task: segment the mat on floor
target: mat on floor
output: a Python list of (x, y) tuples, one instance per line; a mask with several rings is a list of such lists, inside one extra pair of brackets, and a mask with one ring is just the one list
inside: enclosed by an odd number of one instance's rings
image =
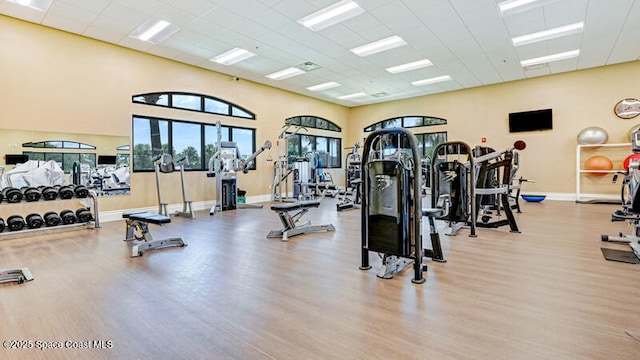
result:
[(602, 253), (606, 260), (622, 262), (634, 264), (640, 264), (640, 259), (638, 259), (632, 251), (616, 250), (618, 249), (601, 248)]

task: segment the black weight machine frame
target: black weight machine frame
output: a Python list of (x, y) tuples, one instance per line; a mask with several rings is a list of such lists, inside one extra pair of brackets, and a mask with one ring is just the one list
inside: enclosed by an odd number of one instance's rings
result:
[[(360, 270), (368, 270), (372, 267), (369, 262), (369, 252), (372, 251), (382, 255), (382, 267), (378, 277), (388, 279), (409, 265), (413, 263), (414, 277), (412, 283), (420, 284), (426, 281), (422, 273), (428, 269), (423, 262), (423, 257), (431, 257), (434, 261), (445, 262), (442, 252), (439, 236), (431, 220), (440, 213), (440, 209), (421, 209), (421, 196), (422, 174), (416, 137), (411, 131), (403, 128), (378, 129), (368, 136), (363, 147), (362, 164), (361, 259)], [(375, 177), (376, 187), (382, 183), (387, 185), (373, 194), (381, 194), (383, 190), (389, 188), (393, 191), (395, 186), (395, 216), (377, 214), (371, 215), (372, 191), (372, 184), (371, 174)], [(432, 249), (423, 249), (421, 226), (423, 214), (430, 217)], [(383, 155), (382, 142), (392, 138), (396, 138), (395, 157)], [(375, 145), (381, 148), (376, 152), (372, 151)], [(370, 175), (370, 168), (374, 169)], [(409, 149), (411, 154), (406, 154)], [(372, 159), (377, 155), (378, 159)]]

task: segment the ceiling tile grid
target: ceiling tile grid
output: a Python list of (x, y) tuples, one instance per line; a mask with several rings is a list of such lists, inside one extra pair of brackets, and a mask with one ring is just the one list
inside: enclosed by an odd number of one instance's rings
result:
[[(638, 61), (640, 54), (640, 0), (556, 0), (524, 11), (502, 15), (498, 7), (499, 0), (354, 0), (366, 12), (316, 32), (305, 27), (296, 21), (339, 0), (54, 0), (45, 13), (4, 0), (0, 0), (0, 14), (32, 22), (238, 77), (348, 106), (354, 106), (461, 89), (630, 61)], [(130, 33), (150, 18), (168, 21), (180, 27), (178, 32), (159, 44), (152, 44), (130, 37)], [(584, 32), (527, 45), (515, 47), (510, 38), (574, 23), (584, 21)], [(407, 45), (364, 57), (352, 53), (350, 49), (393, 35), (401, 36)], [(228, 67), (208, 60), (235, 47), (241, 47), (257, 55)], [(295, 77), (279, 81), (268, 79), (264, 75), (311, 61), (321, 68)], [(579, 57), (523, 68), (520, 61), (576, 49), (580, 50)], [(428, 58), (433, 66), (391, 75), (385, 68)], [(413, 86), (411, 82), (449, 74), (453, 80), (424, 86)], [(327, 81), (337, 81), (341, 87), (315, 92), (305, 88)], [(362, 91), (368, 96), (350, 100), (341, 100), (336, 97)]]

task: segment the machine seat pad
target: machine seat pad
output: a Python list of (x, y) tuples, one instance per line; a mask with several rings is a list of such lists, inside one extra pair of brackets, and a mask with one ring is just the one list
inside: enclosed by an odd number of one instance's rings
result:
[(279, 203), (271, 205), (271, 210), (278, 211), (287, 211), (301, 209), (310, 208), (314, 208), (319, 207), (321, 201), (317, 200), (308, 200), (304, 201), (300, 201), (291, 203)]
[(123, 212), (123, 218), (128, 218), (134, 220), (150, 223), (157, 224), (162, 224), (171, 222), (170, 217), (163, 215), (147, 212)]
[(432, 217), (437, 217), (441, 216), (444, 212), (444, 210), (440, 208), (423, 208), (422, 210), (422, 214), (423, 216)]

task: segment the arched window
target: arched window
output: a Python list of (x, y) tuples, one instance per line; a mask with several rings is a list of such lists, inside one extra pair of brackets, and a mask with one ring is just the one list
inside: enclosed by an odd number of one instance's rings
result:
[(341, 128), (329, 120), (314, 116), (295, 116), (297, 117), (292, 117), (285, 120), (285, 125), (293, 125), (302, 126), (308, 128), (315, 128), (319, 129), (332, 131), (341, 132)]
[(179, 109), (242, 118), (255, 120), (256, 116), (251, 112), (237, 105), (218, 98), (206, 95), (181, 92), (165, 92), (163, 93), (152, 93), (136, 95), (132, 96), (132, 102), (135, 103)]
[(447, 124), (447, 120), (442, 118), (427, 116), (404, 116), (384, 120), (364, 128), (364, 132), (370, 132), (378, 129), (402, 127), (407, 128), (438, 125), (443, 125)]

